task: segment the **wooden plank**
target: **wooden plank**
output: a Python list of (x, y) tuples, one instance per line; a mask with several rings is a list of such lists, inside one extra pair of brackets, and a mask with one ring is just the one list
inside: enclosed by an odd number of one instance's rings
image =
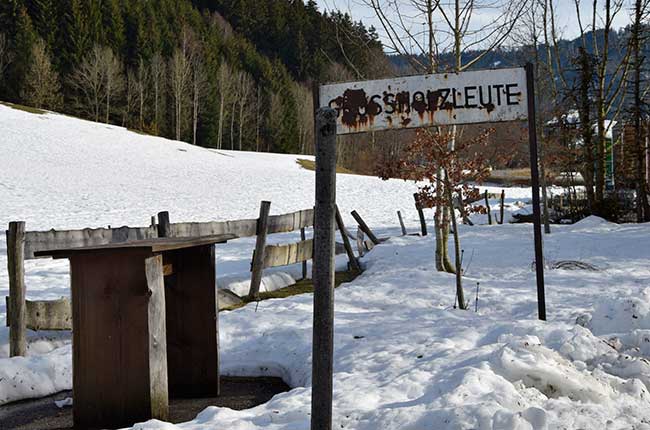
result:
[(336, 224), (341, 234), (345, 251), (348, 257), (350, 269), (352, 272), (361, 273), (361, 268), (354, 254), (354, 252), (350, 243), (349, 237), (345, 234), (346, 230), (344, 223), (337, 205), (336, 210), (335, 216)]
[(144, 260), (151, 255), (139, 250), (122, 249), (73, 256), (70, 261), (73, 311), (73, 356), (74, 428), (120, 428), (153, 418), (166, 418), (156, 416), (152, 407), (150, 386), (149, 327), (149, 297)]
[(238, 237), (251, 237), (256, 235), (257, 223), (257, 219), (244, 219), (244, 220), (213, 222), (198, 222), (176, 223), (171, 224), (171, 234), (175, 237), (196, 237), (216, 235), (227, 234), (232, 234)]
[(152, 416), (164, 420), (168, 420), (169, 408), (168, 383), (167, 348), (166, 343), (166, 324), (165, 291), (163, 272), (163, 259), (162, 254), (145, 259), (145, 273), (148, 290), (147, 294), (148, 298), (148, 345), (149, 367), (149, 386), (151, 409)]
[(313, 239), (309, 239), (304, 241), (289, 244), (275, 245), (269, 245), (265, 247), (264, 258), (264, 268), (283, 266), (294, 264), (312, 259), (313, 253)]
[(174, 272), (173, 265), (171, 264), (165, 264), (162, 270), (163, 276), (169, 276), (173, 274)]
[[(71, 301), (68, 297), (57, 300), (37, 301), (26, 300), (26, 314), (25, 318), (26, 324), (26, 328), (33, 330), (72, 330), (72, 316)], [(6, 297), (7, 313), (7, 326), (11, 326), (9, 322), (11, 320), (13, 310), (9, 295)]]
[(365, 222), (356, 211), (352, 211), (351, 213), (354, 218), (357, 222), (359, 226), (359, 227), (369, 238), (374, 243), (379, 245), (380, 241), (374, 234), (370, 229)]
[(251, 280), (248, 298), (253, 299), (258, 299), (264, 265), (265, 255), (266, 239), (268, 228), (268, 222), (271, 202), (262, 200), (260, 208), (260, 214), (257, 222), (256, 243), (251, 265)]
[(272, 234), (295, 231), (300, 229), (313, 226), (313, 217), (314, 213), (313, 209), (307, 209), (281, 215), (270, 216), (268, 222), (268, 234)]
[(154, 238), (158, 236), (156, 227), (128, 227), (124, 226), (119, 228), (106, 228), (70, 230), (30, 231), (25, 233), (25, 259), (30, 259), (39, 258), (34, 254), (40, 251), (56, 249), (75, 248), (103, 245), (138, 240), (142, 240)]
[(174, 275), (164, 278), (165, 284), (168, 371), (169, 391), (171, 397), (192, 397), (215, 396), (219, 395), (218, 317), (218, 301), (217, 297), (214, 246), (209, 245), (164, 253), (163, 258), (165, 264), (173, 264), (175, 271)]
[(26, 340), (26, 290), (24, 276), (25, 242), (26, 238), (25, 231), (25, 221), (9, 222), (9, 227), (6, 232), (7, 248), (7, 260), (9, 280), (9, 288), (10, 306), (13, 310), (11, 316), (7, 318), (10, 328), (10, 334), (9, 338), (10, 346), (10, 357), (19, 356), (25, 356), (27, 347)]
[(139, 249), (146, 252), (152, 253), (156, 253), (180, 249), (226, 242), (237, 237), (235, 235), (224, 235), (208, 236), (189, 238), (178, 238), (168, 237), (126, 242), (76, 248), (47, 250), (37, 252), (35, 256), (50, 256), (54, 258), (67, 258), (76, 254), (80, 254), (112, 250), (129, 249)]

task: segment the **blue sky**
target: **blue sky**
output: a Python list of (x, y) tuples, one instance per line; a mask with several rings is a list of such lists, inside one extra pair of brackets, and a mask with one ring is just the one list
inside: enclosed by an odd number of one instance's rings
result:
[[(381, 36), (381, 27), (372, 10), (364, 4), (364, 0), (316, 0), (321, 10), (338, 9), (350, 13), (355, 20), (361, 20), (367, 25), (374, 25), (378, 30)], [(561, 34), (566, 38), (576, 38), (579, 34), (579, 29), (577, 24), (575, 6), (574, 0), (554, 0), (554, 4), (557, 12), (558, 22), (558, 26), (561, 30)], [(630, 8), (632, 0), (625, 0), (625, 7), (616, 18), (614, 24), (615, 28), (619, 28), (627, 25), (630, 21)], [(584, 20), (590, 21), (593, 0), (581, 0), (581, 12)], [(413, 23), (421, 23), (415, 26), (420, 25), (424, 20), (417, 16), (417, 12), (408, 12)], [(490, 14), (483, 13), (482, 17), (480, 13), (474, 18), (478, 21), (490, 20)], [(409, 0), (381, 0), (384, 2), (395, 2), (398, 4), (403, 4), (405, 7), (409, 4)], [(605, 0), (600, 0), (599, 3), (603, 4)]]

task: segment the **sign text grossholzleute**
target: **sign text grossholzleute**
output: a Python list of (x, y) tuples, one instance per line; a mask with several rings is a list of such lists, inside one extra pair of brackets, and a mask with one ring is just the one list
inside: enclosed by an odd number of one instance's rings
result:
[(329, 107), (337, 110), (337, 134), (343, 134), (390, 129), (425, 127), (439, 125), (466, 124), (525, 120), (527, 115), (526, 77), (524, 68), (473, 71), (456, 74), (452, 73), (415, 76), (371, 81), (321, 85), (319, 95), (320, 107)]

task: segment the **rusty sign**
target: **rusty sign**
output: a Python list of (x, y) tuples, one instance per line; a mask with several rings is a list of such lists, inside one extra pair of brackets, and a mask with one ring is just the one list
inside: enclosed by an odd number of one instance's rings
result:
[(526, 73), (524, 68), (510, 68), (456, 73), (434, 74), (368, 81), (322, 85), (319, 89), (319, 99), (320, 107), (330, 107), (337, 111), (337, 134), (344, 134), (371, 131), (444, 125), (514, 121), (527, 119)]

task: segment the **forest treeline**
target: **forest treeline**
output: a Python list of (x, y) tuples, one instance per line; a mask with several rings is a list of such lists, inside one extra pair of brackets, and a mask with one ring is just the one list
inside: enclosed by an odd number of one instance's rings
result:
[[(376, 33), (340, 13), (330, 15), (319, 12), (314, 1), (277, 0), (268, 2), (236, 0), (193, 1), (187, 0), (4, 0), (0, 5), (0, 100), (58, 111), (205, 146), (226, 149), (303, 153), (311, 151), (312, 117), (311, 81), (358, 76), (358, 71), (387, 66)], [(373, 58), (376, 52), (383, 63)]]

